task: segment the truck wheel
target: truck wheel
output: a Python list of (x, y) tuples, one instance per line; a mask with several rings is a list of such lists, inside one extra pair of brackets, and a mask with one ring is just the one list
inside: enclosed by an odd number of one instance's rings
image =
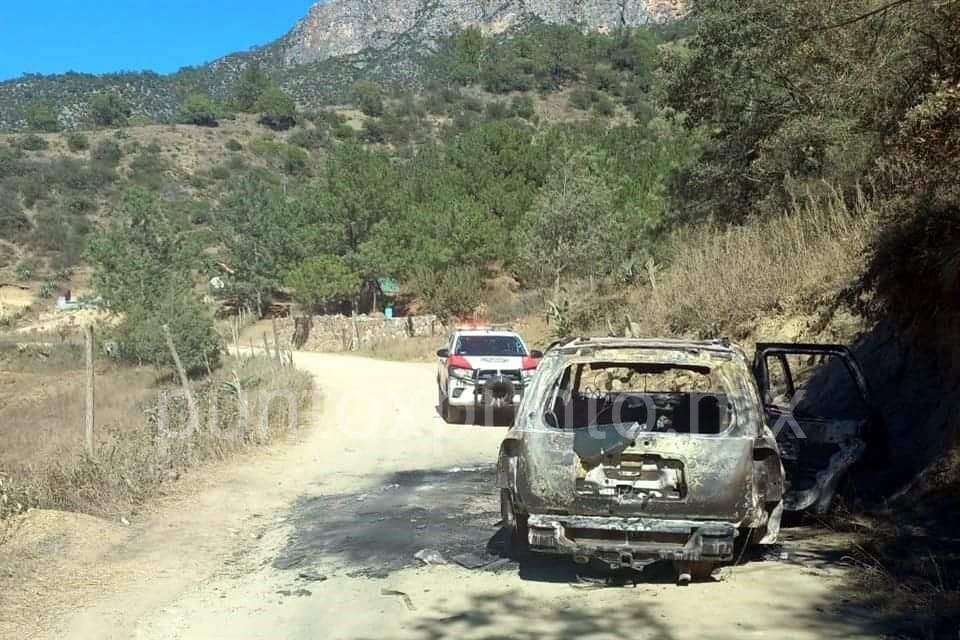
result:
[(449, 402), (446, 396), (445, 396), (440, 388), (438, 382), (438, 410), (442, 418), (445, 422), (449, 422), (449, 413), (450, 409)]
[(501, 489), (501, 517), (505, 532), (504, 549), (506, 557), (517, 558), (527, 550), (529, 541), (528, 537), (527, 514), (517, 514), (514, 509), (511, 491), (507, 489)]

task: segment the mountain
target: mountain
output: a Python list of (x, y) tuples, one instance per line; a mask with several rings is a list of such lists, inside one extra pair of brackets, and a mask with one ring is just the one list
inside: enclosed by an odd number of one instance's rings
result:
[(453, 30), (470, 26), (479, 26), (486, 32), (502, 33), (539, 21), (555, 24), (578, 24), (588, 29), (609, 30), (624, 26), (635, 26), (664, 21), (676, 16), (684, 4), (678, 1), (646, 0), (341, 0), (316, 4), (289, 34), (273, 45), (279, 52), (284, 64), (290, 66), (360, 53), (365, 50), (387, 50), (402, 40), (408, 40), (414, 45), (428, 48)]
[(684, 11), (686, 0), (331, 0), (314, 5), (286, 36), (273, 43), (241, 53), (232, 54), (205, 65), (164, 76), (149, 72), (124, 72), (99, 76), (76, 73), (46, 76), (30, 75), (0, 83), (0, 132), (25, 128), (24, 111), (32, 102), (43, 101), (56, 106), (61, 124), (66, 128), (82, 126), (90, 120), (86, 105), (95, 93), (109, 91), (118, 93), (133, 107), (133, 113), (151, 121), (171, 121), (185, 96), (199, 90), (220, 99), (228, 97), (231, 86), (242, 70), (255, 61), (268, 71), (302, 106), (342, 101), (355, 81), (365, 79), (411, 87), (431, 75), (429, 61), (441, 39), (464, 27), (477, 26), (488, 33), (509, 35), (539, 23), (576, 24), (585, 29), (603, 31), (670, 21)]

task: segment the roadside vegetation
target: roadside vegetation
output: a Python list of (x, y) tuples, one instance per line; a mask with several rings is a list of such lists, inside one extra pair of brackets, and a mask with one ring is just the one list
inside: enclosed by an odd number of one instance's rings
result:
[[(293, 368), (278, 369), (268, 358), (227, 359), (222, 369), (192, 386), (200, 414), (199, 428), (191, 433), (187, 402), (167, 375), (159, 375), (156, 369), (123, 366), (104, 358), (97, 361), (97, 422), (95, 454), (91, 457), (83, 453), (83, 346), (66, 344), (52, 346), (6, 347), (0, 350), (0, 381), (4, 382), (0, 416), (4, 446), (0, 450), (0, 520), (36, 508), (75, 511), (117, 520), (136, 512), (146, 500), (167, 492), (180, 477), (203, 464), (222, 460), (247, 448), (294, 436), (289, 430), (287, 393), (292, 394), (300, 420), (305, 420), (312, 388), (312, 377)], [(166, 421), (161, 423), (161, 405), (166, 406)], [(162, 396), (173, 393), (166, 402)]]

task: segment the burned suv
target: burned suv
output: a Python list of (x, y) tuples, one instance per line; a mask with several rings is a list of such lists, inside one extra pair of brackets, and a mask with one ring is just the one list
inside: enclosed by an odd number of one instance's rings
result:
[(534, 552), (569, 554), (579, 563), (595, 561), (612, 568), (642, 569), (656, 560), (674, 560), (682, 582), (734, 559), (734, 541), (775, 543), (784, 509), (826, 511), (849, 470), (862, 458), (873, 427), (866, 381), (846, 347), (802, 345), (758, 345), (753, 367), (742, 350), (726, 341), (701, 342), (670, 340), (603, 338), (574, 340), (548, 351), (501, 446), (498, 467), (501, 507), (513, 549), (524, 545)]

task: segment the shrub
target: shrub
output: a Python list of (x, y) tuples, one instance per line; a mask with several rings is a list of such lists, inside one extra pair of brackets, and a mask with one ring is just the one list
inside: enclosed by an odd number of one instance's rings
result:
[(456, 266), (439, 272), (429, 269), (417, 269), (411, 279), (411, 286), (428, 310), (446, 319), (466, 316), (472, 312), (481, 301), (484, 293), (484, 287), (480, 272), (475, 266)]
[(112, 92), (96, 94), (91, 101), (89, 106), (91, 115), (95, 125), (105, 127), (122, 126), (126, 124), (131, 114), (131, 110), (128, 104), (118, 95)]
[(43, 102), (37, 102), (31, 104), (27, 107), (24, 115), (29, 128), (36, 131), (49, 132), (55, 132), (61, 129), (57, 114), (53, 106)]
[(324, 109), (314, 114), (310, 119), (317, 127), (323, 127), (333, 129), (342, 124), (346, 121), (346, 118), (332, 109)]
[(41, 299), (50, 299), (56, 294), (59, 287), (57, 283), (48, 280), (43, 283), (40, 288), (38, 292), (38, 297)]
[(220, 181), (224, 181), (230, 178), (231, 173), (229, 167), (223, 164), (212, 167), (209, 172), (209, 175), (212, 179)]
[(69, 150), (73, 152), (86, 151), (89, 147), (89, 140), (85, 134), (78, 132), (71, 132), (66, 135), (66, 143)]
[(234, 152), (238, 152), (243, 150), (243, 146), (240, 142), (235, 139), (230, 138), (225, 144), (225, 148), (229, 151)]
[(40, 151), (48, 148), (48, 142), (42, 137), (32, 133), (21, 137), (17, 140), (16, 144), (19, 149), (26, 151)]
[(23, 211), (18, 200), (11, 193), (1, 192), (0, 199), (0, 237), (7, 239), (14, 239), (22, 237), (30, 231), (32, 227), (29, 219)]
[(593, 108), (594, 112), (602, 116), (608, 117), (614, 115), (616, 108), (612, 100), (607, 96), (601, 94), (597, 96), (597, 101), (594, 103)]
[(486, 113), (488, 118), (493, 119), (504, 119), (510, 117), (511, 111), (505, 102), (499, 101), (491, 101), (486, 106)]
[(281, 152), (282, 167), (284, 172), (291, 175), (301, 175), (307, 173), (309, 166), (309, 154), (303, 149), (299, 147), (291, 145), (283, 145)]
[(528, 120), (532, 119), (536, 112), (534, 100), (532, 96), (515, 96), (512, 101), (511, 106), (511, 111), (514, 117), (522, 118)]
[(174, 364), (172, 356), (166, 343), (163, 325), (168, 325), (178, 354), (185, 369), (193, 375), (205, 371), (208, 364), (212, 368), (219, 366), (221, 351), (221, 342), (208, 309), (198, 301), (188, 295), (174, 295), (162, 301), (157, 309), (136, 306), (127, 311), (124, 318), (116, 328), (115, 335), (122, 359), (128, 362), (140, 364), (150, 364), (158, 368), (172, 368)]
[(569, 104), (574, 108), (580, 110), (588, 110), (597, 99), (597, 92), (581, 87), (579, 87), (571, 91), (569, 98)]
[(339, 140), (352, 140), (355, 136), (355, 131), (352, 127), (345, 123), (338, 124), (333, 132), (335, 138)]
[(218, 127), (219, 110), (212, 99), (208, 95), (200, 93), (194, 93), (187, 97), (180, 108), (177, 118), (180, 123), (204, 127)]
[(20, 261), (15, 268), (15, 277), (20, 281), (27, 281), (31, 279), (38, 269), (35, 261), (31, 259)]
[(352, 91), (354, 101), (363, 114), (372, 117), (381, 117), (385, 111), (381, 87), (375, 83), (367, 81), (362, 81), (354, 84)]
[(468, 96), (463, 99), (463, 107), (466, 111), (470, 111), (476, 113), (482, 113), (484, 110), (484, 103), (478, 98), (474, 96)]
[(382, 121), (377, 119), (371, 119), (364, 122), (363, 139), (369, 143), (380, 144), (387, 142), (387, 130)]
[(322, 147), (326, 141), (326, 137), (320, 129), (314, 128), (300, 128), (291, 133), (288, 138), (288, 142), (293, 145), (306, 149), (316, 149)]
[(95, 161), (111, 167), (118, 165), (123, 156), (123, 152), (118, 143), (111, 140), (101, 140), (94, 149), (91, 157)]
[(142, 151), (131, 161), (130, 166), (131, 172), (130, 177), (131, 181), (148, 187), (156, 190), (163, 186), (165, 178), (165, 173), (169, 167), (168, 164), (160, 154)]
[(259, 123), (276, 131), (284, 131), (293, 127), (296, 123), (296, 106), (293, 100), (277, 86), (271, 86), (262, 93), (256, 104), (256, 111), (261, 113)]

